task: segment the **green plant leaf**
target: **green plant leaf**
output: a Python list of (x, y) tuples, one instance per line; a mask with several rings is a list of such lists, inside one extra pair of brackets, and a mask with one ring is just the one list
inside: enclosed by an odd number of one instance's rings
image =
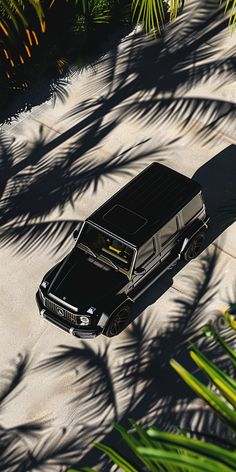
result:
[[(236, 0), (226, 0), (225, 5), (225, 13), (229, 11), (229, 24), (234, 27), (236, 20)], [(221, 0), (221, 4), (222, 2), (222, 0)]]
[[(224, 316), (228, 324), (232, 329), (236, 331), (236, 304), (231, 304), (226, 311), (225, 311), (223, 316)], [(236, 217), (236, 210), (235, 212), (235, 219)]]
[(158, 29), (159, 31), (164, 21), (164, 15), (163, 0), (133, 0), (132, 4), (133, 14), (133, 19), (137, 12), (137, 25), (140, 21), (144, 24), (147, 31)]
[[(131, 419), (129, 419), (129, 420), (139, 435), (141, 441), (141, 445), (144, 446), (149, 447), (153, 447), (153, 444), (146, 432), (138, 423)], [(167, 471), (168, 472), (176, 472), (176, 468), (173, 468), (169, 463), (168, 467), (168, 471), (164, 465), (163, 466), (159, 464), (158, 467), (158, 471), (163, 472)], [(156, 442), (155, 447), (162, 449), (169, 449), (169, 447), (163, 444), (159, 443)], [(173, 452), (173, 448), (172, 446), (172, 450)], [(176, 453), (175, 449), (174, 450)]]
[(183, 470), (189, 469), (192, 472), (235, 472), (235, 469), (219, 463), (215, 460), (210, 459), (197, 455), (191, 456), (168, 451), (153, 449), (155, 448), (148, 448), (140, 447), (139, 452), (145, 455), (151, 456), (154, 459), (159, 462), (163, 462), (167, 465), (168, 464), (173, 465), (177, 467), (183, 467)]
[(211, 407), (226, 424), (235, 431), (236, 429), (236, 412), (229, 406), (207, 387), (194, 376), (191, 374), (177, 362), (173, 358), (170, 362), (171, 365), (176, 371), (191, 388), (208, 403)]
[(192, 346), (192, 351), (190, 351), (190, 355), (193, 360), (198, 366), (210, 379), (217, 387), (221, 392), (226, 399), (231, 403), (234, 408), (236, 408), (236, 384), (235, 380), (230, 377), (213, 363), (206, 358), (194, 345), (190, 345)]
[(181, 447), (190, 451), (207, 457), (213, 459), (217, 460), (217, 462), (222, 463), (230, 467), (236, 468), (236, 452), (229, 451), (224, 448), (210, 443), (206, 443), (197, 439), (188, 438), (188, 437), (181, 435), (163, 432), (159, 431), (157, 428), (153, 427), (147, 430), (147, 435), (153, 438), (158, 440), (158, 442), (162, 442), (171, 446)]
[(94, 445), (103, 452), (116, 464), (120, 467), (121, 467), (124, 472), (139, 472), (136, 468), (125, 459), (123, 457), (110, 447), (100, 443), (96, 442), (95, 441)]
[[(152, 472), (158, 472), (158, 470), (156, 466), (147, 458), (143, 457), (142, 455), (138, 453), (137, 447), (141, 445), (139, 440), (138, 440), (124, 428), (118, 424), (114, 423), (114, 427), (120, 434), (124, 440), (142, 462), (150, 468), (148, 469)], [(149, 446), (153, 446), (149, 438), (149, 440)]]
[(206, 336), (211, 337), (221, 345), (224, 350), (229, 356), (231, 361), (235, 368), (236, 368), (236, 351), (224, 340), (222, 336), (219, 335), (211, 325), (206, 325), (203, 330), (203, 331)]

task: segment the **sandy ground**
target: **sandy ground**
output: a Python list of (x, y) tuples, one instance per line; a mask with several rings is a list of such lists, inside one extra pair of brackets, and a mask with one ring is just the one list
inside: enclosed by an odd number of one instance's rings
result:
[[(211, 317), (213, 312), (235, 299), (236, 255), (236, 224), (226, 214), (236, 196), (235, 108), (236, 96), (235, 37), (218, 21), (209, 26), (196, 9), (189, 13), (187, 24), (183, 18), (169, 28), (163, 41), (148, 39), (137, 33), (124, 38), (120, 44), (90, 69), (81, 74), (75, 73), (64, 91), (64, 100), (49, 101), (20, 116), (18, 120), (1, 128), (1, 145), (3, 161), (1, 253), (0, 270), (1, 397), (8, 391), (1, 403), (0, 422), (3, 431), (11, 429), (17, 439), (16, 448), (22, 455), (15, 470), (63, 471), (69, 463), (97, 466), (103, 472), (114, 470), (95, 453), (90, 450), (91, 439), (104, 439), (110, 444), (117, 444), (118, 435), (111, 433), (111, 420), (117, 420), (127, 425), (127, 418), (143, 419), (144, 423), (156, 422), (162, 427), (183, 424), (209, 428), (215, 421), (171, 370), (167, 361), (172, 357), (186, 358), (186, 341)], [(135, 321), (118, 337), (109, 340), (101, 336), (86, 343), (73, 338), (39, 318), (34, 295), (43, 276), (73, 246), (72, 229), (149, 163), (156, 160), (163, 163), (202, 183), (211, 220), (206, 247), (198, 259), (165, 275), (137, 304)], [(57, 247), (67, 231), (68, 235), (65, 246)], [(202, 25), (197, 30), (195, 18)]]

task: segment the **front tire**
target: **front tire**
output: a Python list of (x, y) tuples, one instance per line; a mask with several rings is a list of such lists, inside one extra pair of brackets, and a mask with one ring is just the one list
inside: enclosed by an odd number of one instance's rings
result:
[(117, 309), (111, 317), (107, 325), (104, 330), (103, 334), (107, 337), (112, 337), (116, 336), (122, 332), (125, 328), (127, 326), (127, 322), (131, 313), (131, 308), (130, 304), (126, 303), (125, 302), (122, 306)]
[(189, 245), (187, 249), (184, 254), (184, 257), (186, 261), (190, 261), (195, 258), (201, 253), (205, 239), (205, 232), (201, 231), (195, 236), (194, 236)]

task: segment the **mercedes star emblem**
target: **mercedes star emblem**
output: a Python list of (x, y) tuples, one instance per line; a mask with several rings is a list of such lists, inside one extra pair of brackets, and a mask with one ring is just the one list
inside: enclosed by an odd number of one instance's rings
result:
[(57, 311), (59, 315), (64, 316), (65, 314), (63, 309), (59, 308), (57, 308)]

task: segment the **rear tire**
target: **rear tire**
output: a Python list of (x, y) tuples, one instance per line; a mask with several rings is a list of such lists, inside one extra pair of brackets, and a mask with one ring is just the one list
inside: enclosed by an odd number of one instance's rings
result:
[(122, 306), (117, 309), (111, 317), (109, 321), (107, 326), (105, 328), (103, 334), (107, 337), (112, 337), (116, 336), (122, 332), (125, 328), (127, 326), (127, 322), (131, 313), (131, 307), (129, 303), (124, 303)]
[(195, 236), (193, 238), (190, 243), (190, 244), (184, 254), (184, 257), (186, 261), (190, 261), (195, 258), (201, 253), (205, 239), (206, 236), (204, 231), (203, 231), (201, 232), (200, 232)]

